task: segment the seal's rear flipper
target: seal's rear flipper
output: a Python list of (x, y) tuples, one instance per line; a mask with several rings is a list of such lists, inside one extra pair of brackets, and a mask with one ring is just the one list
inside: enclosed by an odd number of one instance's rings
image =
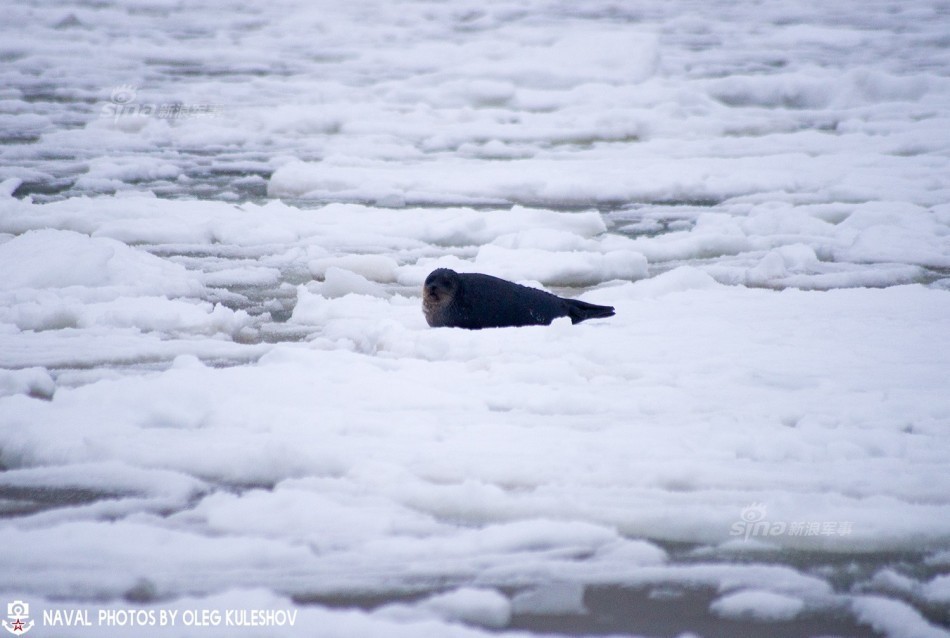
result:
[(571, 319), (572, 324), (576, 324), (587, 319), (596, 318), (605, 318), (615, 315), (614, 307), (597, 305), (573, 299), (564, 299), (568, 305), (568, 314)]

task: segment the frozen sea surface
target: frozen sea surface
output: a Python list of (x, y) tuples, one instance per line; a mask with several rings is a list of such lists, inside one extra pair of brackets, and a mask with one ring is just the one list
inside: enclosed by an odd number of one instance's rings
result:
[[(43, 610), (286, 610), (297, 612), (293, 627), (35, 627), (36, 635), (361, 636), (620, 635), (624, 636), (950, 636), (950, 6), (942, 2), (352, 2), (97, 2), (21, 2), (4, 7), (0, 51), (0, 602), (28, 601), (39, 625)], [(428, 271), (441, 266), (489, 273), (617, 308), (616, 317), (579, 324), (470, 332), (426, 327), (418, 291)]]

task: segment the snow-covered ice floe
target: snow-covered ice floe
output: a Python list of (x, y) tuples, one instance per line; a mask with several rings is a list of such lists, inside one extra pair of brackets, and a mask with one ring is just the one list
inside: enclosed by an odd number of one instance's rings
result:
[[(933, 3), (808, 3), (768, 6), (752, 3), (351, 3), (345, 7), (276, 0), (266, 6), (207, 0), (186, 8), (151, 0), (130, 5), (54, 3), (9, 7), (0, 46), (0, 469), (0, 602), (30, 602), (36, 635), (236, 635), (443, 636), (611, 634), (946, 636), (950, 587), (950, 87), (944, 13)], [(435, 267), (491, 274), (617, 309), (616, 316), (583, 324), (475, 331), (428, 328), (421, 311), (420, 284)]]

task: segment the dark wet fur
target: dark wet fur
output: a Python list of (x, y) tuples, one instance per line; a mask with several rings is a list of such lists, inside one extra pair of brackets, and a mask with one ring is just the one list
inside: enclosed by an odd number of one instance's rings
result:
[(473, 329), (535, 325), (548, 325), (556, 318), (568, 316), (574, 324), (588, 319), (609, 317), (615, 315), (613, 307), (596, 305), (577, 300), (562, 298), (544, 291), (524, 286), (488, 275), (471, 273), (460, 273), (447, 269), (437, 269), (429, 275), (423, 288), (424, 312), (429, 325), (435, 327), (455, 327)]

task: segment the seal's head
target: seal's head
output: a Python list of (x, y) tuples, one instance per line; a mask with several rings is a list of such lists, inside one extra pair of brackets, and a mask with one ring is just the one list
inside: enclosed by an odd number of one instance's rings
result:
[(435, 269), (426, 279), (423, 288), (423, 308), (426, 319), (429, 325), (435, 327), (445, 325), (444, 314), (446, 310), (452, 302), (460, 286), (460, 277), (455, 271), (444, 268)]

